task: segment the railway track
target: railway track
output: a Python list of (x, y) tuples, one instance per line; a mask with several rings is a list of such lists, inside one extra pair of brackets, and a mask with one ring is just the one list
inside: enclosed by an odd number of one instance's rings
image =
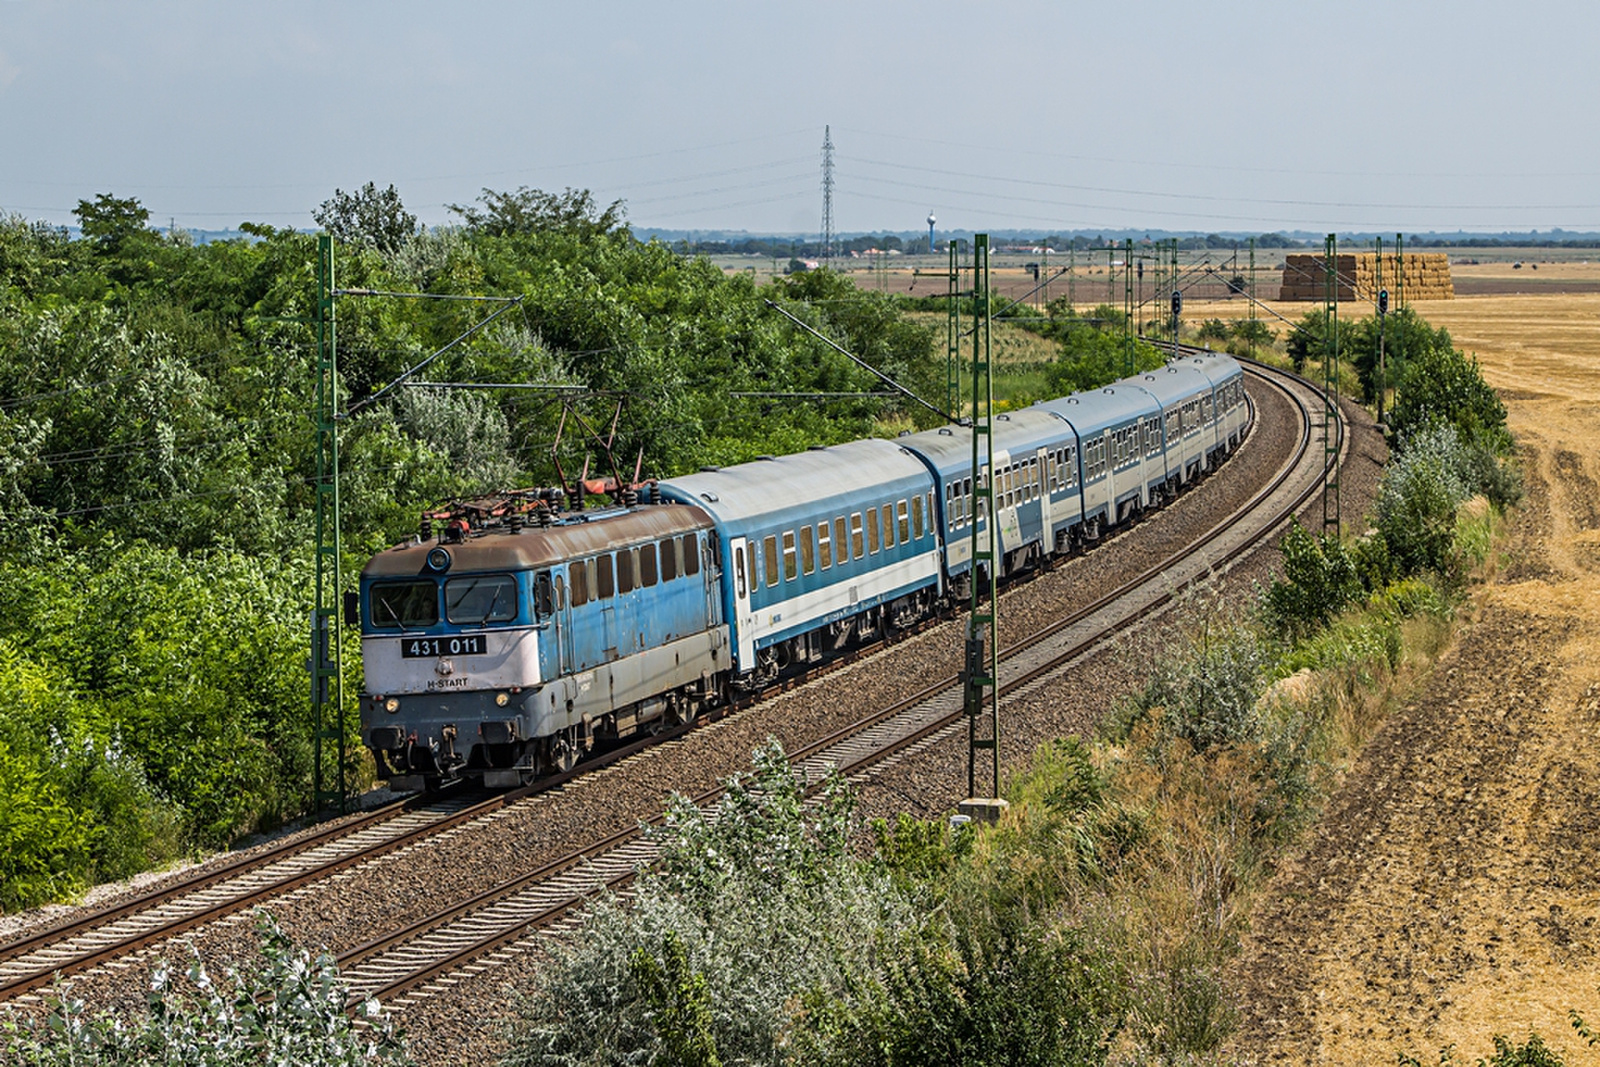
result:
[[(572, 852), (543, 867), (507, 881), (470, 900), (339, 956), (353, 1007), (372, 997), (399, 1011), (528, 948), (537, 934), (571, 920), (576, 909), (596, 891), (624, 891), (638, 869), (655, 859), (654, 845), (641, 828), (630, 828)], [(1321, 488), (1322, 455), (1312, 447), (1313, 386), (1262, 367), (1257, 374), (1284, 389), (1301, 415), (1302, 434), (1288, 464), (1248, 502), (1204, 534), (1181, 559), (1150, 568), (1123, 586), (1002, 649), (999, 682), (1002, 697), (1019, 693), (1055, 675), (1116, 633), (1163, 609), (1186, 588), (1234, 562), (1282, 526)], [(883, 766), (949, 738), (966, 727), (960, 678), (951, 674), (898, 701), (791, 754), (791, 761), (813, 789), (835, 768), (858, 783)], [(702, 809), (716, 803), (723, 790), (713, 789), (692, 798)], [(1267, 520), (1250, 524), (1265, 508)]]
[[(151, 894), (0, 946), (0, 1000), (23, 998), (60, 974), (77, 974), (295, 889), (477, 819), (683, 733), (683, 728), (623, 748), (530, 787), (485, 799), (466, 795), (399, 802), (256, 855), (199, 874)], [(561, 923), (597, 885), (623, 886), (652, 854), (651, 844), (635, 828), (612, 835), (339, 956), (354, 995), (415, 1000), (447, 986), (462, 974), (492, 966), (499, 955), (519, 953), (532, 932)], [(1152, 569), (1113, 593), (1003, 651), (1002, 694), (1033, 685), (1118, 629), (1160, 609), (1180, 588), (1203, 578), (1282, 524), (1321, 483), (1307, 473), (1313, 387), (1260, 367), (1252, 372), (1284, 389), (1297, 390), (1302, 429), (1295, 459), (1243, 509), (1208, 533), (1188, 554)], [(939, 741), (963, 726), (958, 681), (950, 676), (791, 755), (813, 782), (835, 765), (854, 777)], [(1273, 516), (1248, 535), (1240, 529), (1245, 517), (1266, 507)], [(701, 804), (715, 803), (717, 790), (695, 798)]]

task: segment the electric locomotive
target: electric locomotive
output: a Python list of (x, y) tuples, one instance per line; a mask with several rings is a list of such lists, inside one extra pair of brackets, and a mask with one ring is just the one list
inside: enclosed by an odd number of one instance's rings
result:
[(686, 721), (720, 700), (730, 652), (721, 596), (720, 559), (709, 515), (694, 505), (664, 503), (652, 492), (645, 503), (556, 512), (547, 493), (532, 506), (525, 495), (467, 505), (442, 528), (377, 554), (364, 568), (359, 585), (365, 691), (361, 699), (362, 723), (380, 775), (398, 789), (417, 788), (468, 775), (495, 787), (520, 784), (540, 774), (570, 769), (597, 741)]

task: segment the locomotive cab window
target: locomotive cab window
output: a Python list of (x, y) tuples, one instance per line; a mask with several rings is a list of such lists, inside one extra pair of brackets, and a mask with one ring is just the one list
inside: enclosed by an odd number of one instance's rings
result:
[(550, 571), (541, 571), (536, 575), (534, 585), (534, 603), (536, 615), (542, 619), (551, 617), (556, 611), (556, 599)]
[(416, 628), (435, 625), (439, 622), (438, 587), (434, 581), (425, 579), (403, 582), (386, 582), (374, 584), (369, 594), (371, 625), (376, 628), (393, 629)]
[(448, 579), (445, 584), (446, 618), (453, 624), (477, 624), (515, 621), (518, 611), (518, 593), (515, 579), (509, 575), (472, 575)]

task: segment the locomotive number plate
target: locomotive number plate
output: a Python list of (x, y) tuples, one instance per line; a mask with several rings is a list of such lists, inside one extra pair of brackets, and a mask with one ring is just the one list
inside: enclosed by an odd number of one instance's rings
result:
[(450, 655), (480, 655), (486, 653), (484, 635), (467, 635), (403, 639), (401, 647), (402, 658), (433, 658)]

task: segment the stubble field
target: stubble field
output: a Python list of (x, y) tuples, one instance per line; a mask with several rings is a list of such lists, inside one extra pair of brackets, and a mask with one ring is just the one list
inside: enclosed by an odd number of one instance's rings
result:
[[(1502, 393), (1522, 455), (1528, 492), (1497, 578), (1477, 593), (1468, 609), (1473, 622), (1421, 692), (1374, 738), (1355, 763), (1344, 788), (1298, 856), (1285, 865), (1257, 913), (1236, 976), (1244, 1024), (1230, 1052), (1245, 1062), (1392, 1063), (1400, 1051), (1433, 1063), (1439, 1049), (1454, 1042), (1468, 1061), (1489, 1051), (1494, 1033), (1522, 1040), (1534, 1029), (1572, 1065), (1595, 1057), (1568, 1026), (1569, 1009), (1600, 1018), (1600, 1013), (1600, 654), (1600, 318), (1600, 267), (1572, 264), (1569, 291), (1476, 296), (1416, 305), (1428, 322), (1448, 327), (1461, 348), (1478, 356), (1487, 379)], [(1456, 269), (1458, 278), (1497, 274), (1519, 281), (1503, 264)]]

